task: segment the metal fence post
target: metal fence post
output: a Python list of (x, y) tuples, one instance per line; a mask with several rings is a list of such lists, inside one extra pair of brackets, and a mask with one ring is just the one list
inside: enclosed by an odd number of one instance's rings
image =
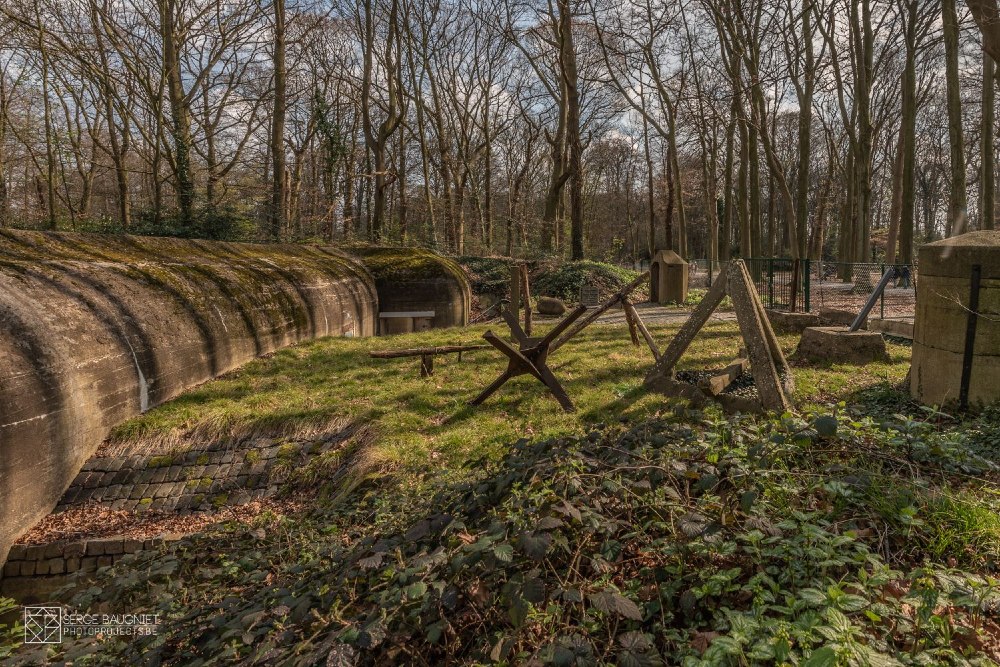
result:
[(773, 258), (768, 258), (768, 293), (769, 307), (774, 308), (774, 262)]
[[(885, 293), (884, 288), (880, 297), (880, 318), (885, 320)], [(881, 276), (885, 276), (885, 266), (883, 263), (880, 267)]]
[(806, 258), (804, 261), (804, 271), (805, 269), (803, 290), (804, 294), (804, 312), (810, 312), (811, 308), (810, 297), (810, 290), (811, 286), (810, 277), (811, 264), (810, 259)]

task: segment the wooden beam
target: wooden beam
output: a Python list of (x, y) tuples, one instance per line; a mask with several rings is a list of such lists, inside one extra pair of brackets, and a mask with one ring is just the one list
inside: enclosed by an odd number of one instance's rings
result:
[(394, 358), (418, 356), (457, 353), (483, 349), (487, 349), (490, 345), (476, 344), (470, 344), (468, 345), (458, 345), (418, 348), (406, 349), (384, 350), (374, 350), (369, 352), (370, 358)]
[(627, 323), (629, 328), (630, 337), (634, 346), (640, 345), (638, 327), (634, 317), (634, 310), (630, 309), (630, 303), (627, 297), (621, 300), (622, 305)]
[(738, 359), (737, 361), (729, 365), (719, 373), (708, 378), (699, 383), (699, 388), (712, 396), (717, 396), (725, 391), (730, 384), (749, 369), (749, 361), (746, 359)]
[(647, 271), (640, 275), (634, 280), (620, 290), (602, 305), (592, 311), (572, 328), (552, 343), (550, 347), (550, 353), (552, 353), (571, 339), (605, 312), (625, 297), (630, 294), (644, 282), (649, 278), (649, 272)]
[(532, 311), (530, 289), (529, 277), (527, 264), (521, 263), (520, 268), (522, 295), (525, 310), (524, 317), (524, 330), (526, 335), (530, 336), (532, 332)]
[(631, 302), (626, 298), (624, 302), (626, 314), (631, 313), (631, 317), (640, 333), (645, 340), (654, 357), (654, 360), (658, 360), (661, 356), (657, 344), (645, 325), (642, 319)]

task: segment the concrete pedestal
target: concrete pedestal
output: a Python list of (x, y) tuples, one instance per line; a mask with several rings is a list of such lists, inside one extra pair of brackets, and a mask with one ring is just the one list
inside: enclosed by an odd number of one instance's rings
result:
[(922, 246), (919, 251), (919, 266), (910, 387), (912, 396), (924, 404), (944, 406), (959, 403), (970, 316), (970, 290), (973, 267), (980, 266), (980, 285), (968, 379), (968, 404), (973, 406), (990, 404), (1000, 399), (1000, 318), (995, 314), (1000, 312), (1000, 231), (976, 231)]
[(825, 362), (859, 364), (889, 361), (889, 356), (881, 333), (860, 330), (852, 333), (845, 327), (809, 327), (804, 330), (796, 352), (796, 358), (812, 362)]

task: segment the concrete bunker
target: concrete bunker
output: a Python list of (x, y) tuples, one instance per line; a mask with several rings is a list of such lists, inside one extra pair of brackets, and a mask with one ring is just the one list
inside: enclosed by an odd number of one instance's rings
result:
[(415, 330), (468, 325), (472, 297), (470, 285), (463, 269), (456, 262), (425, 249), (393, 247), (356, 247), (348, 250), (358, 256), (374, 277), (379, 299), (379, 333), (404, 333)]
[(379, 300), (373, 278), (362, 264), (338, 249), (292, 245), (259, 245), (160, 238), (10, 231), (0, 231), (0, 390), (0, 560), (4, 561), (11, 543), (50, 511), (79, 470), (116, 424), (258, 356), (304, 340), (325, 336), (368, 336), (374, 334)]

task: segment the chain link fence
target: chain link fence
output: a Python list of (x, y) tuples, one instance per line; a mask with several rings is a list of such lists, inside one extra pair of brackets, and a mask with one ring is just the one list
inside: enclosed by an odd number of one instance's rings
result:
[[(916, 266), (911, 264), (849, 263), (815, 260), (800, 260), (798, 292), (794, 309), (799, 312), (817, 312), (823, 308), (858, 313), (870, 297), (887, 271), (895, 270), (895, 276), (889, 282), (872, 311), (872, 316), (886, 318), (912, 318), (915, 312)], [(745, 262), (765, 307), (778, 310), (791, 310), (792, 285), (795, 279), (795, 261), (789, 258), (747, 258)], [(711, 286), (725, 268), (726, 262), (711, 262), (705, 259), (689, 260), (689, 287), (703, 289)]]

